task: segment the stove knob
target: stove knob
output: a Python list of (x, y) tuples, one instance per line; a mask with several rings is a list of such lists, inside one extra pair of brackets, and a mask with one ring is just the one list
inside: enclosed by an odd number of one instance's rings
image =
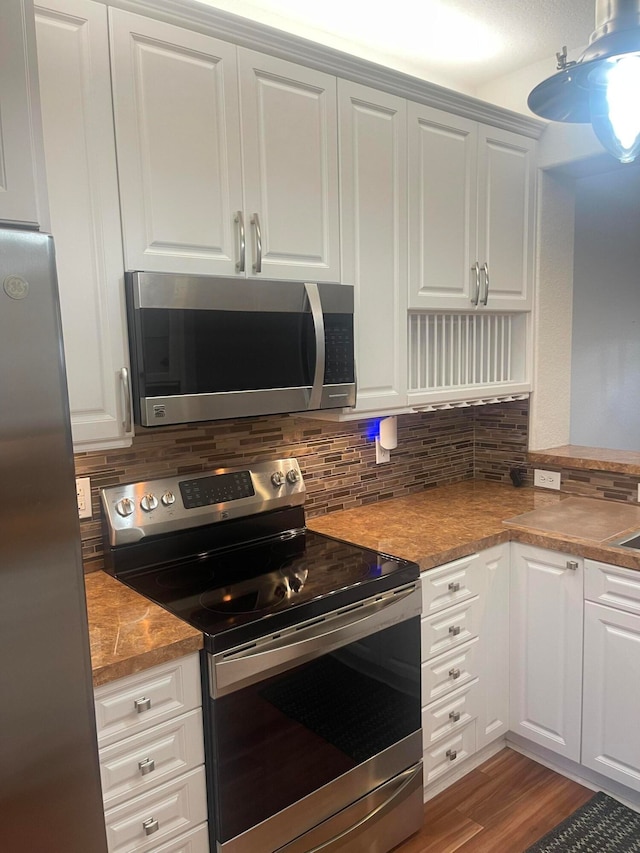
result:
[(172, 506), (175, 502), (176, 499), (174, 494), (169, 490), (162, 495), (161, 500), (162, 504), (166, 507)]
[(297, 483), (300, 479), (300, 475), (297, 469), (292, 469), (287, 472), (286, 477), (287, 481), (292, 485)]
[(125, 517), (129, 516), (133, 513), (135, 508), (134, 503), (130, 498), (125, 497), (118, 501), (115, 506), (116, 510), (120, 516)]
[(158, 501), (156, 497), (150, 493), (146, 493), (142, 498), (140, 502), (140, 506), (145, 512), (149, 512), (155, 509), (158, 505)]
[(279, 488), (283, 486), (285, 482), (285, 477), (281, 471), (275, 471), (271, 476), (271, 481), (274, 487)]

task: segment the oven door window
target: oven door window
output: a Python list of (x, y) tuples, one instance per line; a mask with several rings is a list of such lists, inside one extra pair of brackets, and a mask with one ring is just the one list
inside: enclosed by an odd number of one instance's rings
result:
[(223, 843), (258, 824), (420, 729), (420, 648), (419, 617), (414, 617), (290, 670), (212, 701), (212, 711), (215, 787), (217, 798), (218, 840)]
[(267, 312), (145, 308), (140, 310), (142, 360), (145, 383), (144, 396), (169, 396), (177, 394), (197, 394), (312, 386), (315, 360), (315, 336), (311, 314), (306, 312)]

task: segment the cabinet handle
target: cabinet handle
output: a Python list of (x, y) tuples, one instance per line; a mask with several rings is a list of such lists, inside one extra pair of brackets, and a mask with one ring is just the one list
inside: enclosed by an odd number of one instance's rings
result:
[(139, 713), (149, 710), (151, 706), (151, 699), (143, 697), (134, 701), (135, 710)]
[(461, 631), (461, 627), (459, 626), (450, 626), (448, 630), (449, 630), (449, 634), (453, 636), (457, 636), (459, 635)]
[(566, 563), (566, 568), (572, 571), (576, 571), (578, 568), (578, 562), (573, 560), (568, 560)]
[(460, 677), (461, 673), (459, 669), (457, 668), (453, 668), (451, 669), (450, 669), (448, 674), (451, 679), (456, 680)]
[(490, 282), (489, 275), (488, 264), (486, 261), (482, 266), (482, 271), (484, 275), (484, 281), (485, 285), (484, 292), (484, 296), (482, 299), (480, 304), (486, 306), (488, 301)]
[(459, 711), (451, 711), (449, 714), (449, 719), (454, 723), (459, 721), (461, 717), (461, 715)]
[(245, 232), (244, 219), (242, 211), (237, 211), (234, 217), (234, 222), (238, 225), (239, 237), (239, 259), (236, 263), (236, 272), (244, 272), (245, 270), (246, 245)]
[(262, 262), (262, 242), (260, 220), (257, 212), (252, 215), (251, 222), (255, 229), (256, 241), (256, 259), (253, 265), (253, 271), (257, 274), (262, 272), (261, 266)]
[(151, 835), (159, 830), (159, 823), (157, 819), (150, 818), (142, 822), (142, 824), (144, 831), (147, 836)]
[(470, 268), (475, 274), (475, 295), (471, 297), (471, 305), (477, 306), (479, 301), (480, 295), (480, 264), (476, 261), (474, 265)]
[(452, 749), (448, 749), (450, 750), (447, 750), (446, 755), (448, 757), (450, 761), (454, 761), (457, 757), (457, 751)]
[(131, 395), (130, 390), (129, 372), (127, 368), (123, 367), (120, 372), (120, 376), (123, 395), (124, 409), (123, 427), (125, 433), (130, 433), (132, 429)]
[(460, 590), (460, 583), (458, 582), (450, 582), (448, 585), (448, 590), (451, 592), (456, 592)]
[(147, 758), (137, 764), (138, 765), (141, 775), (146, 775), (150, 773), (155, 770), (155, 760)]

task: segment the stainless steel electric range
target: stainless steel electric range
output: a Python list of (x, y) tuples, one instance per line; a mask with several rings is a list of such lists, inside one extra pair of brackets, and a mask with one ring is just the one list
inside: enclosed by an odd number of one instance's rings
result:
[(333, 853), (385, 853), (419, 828), (423, 820), (420, 698), (420, 608), (419, 569), (418, 565), (306, 530), (304, 509), (305, 485), (295, 458), (212, 471), (204, 475), (163, 479), (103, 489), (107, 569), (120, 580), (203, 632), (202, 672), (211, 849), (228, 853), (305, 853), (322, 850)]

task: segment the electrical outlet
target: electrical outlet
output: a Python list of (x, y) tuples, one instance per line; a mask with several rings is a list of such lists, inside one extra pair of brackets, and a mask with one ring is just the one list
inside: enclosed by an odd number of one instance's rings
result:
[(638, 489), (638, 493), (637, 498), (639, 503), (640, 501), (640, 485), (639, 483), (637, 489)]
[(83, 478), (76, 478), (77, 503), (79, 518), (82, 519), (88, 519), (92, 518), (91, 494), (90, 477), (85, 477)]
[(560, 472), (555, 472), (538, 469), (534, 469), (534, 486), (550, 489), (560, 490), (561, 476)]
[(376, 464), (382, 464), (390, 462), (390, 451), (382, 446), (380, 443), (379, 437), (375, 439), (376, 457)]

